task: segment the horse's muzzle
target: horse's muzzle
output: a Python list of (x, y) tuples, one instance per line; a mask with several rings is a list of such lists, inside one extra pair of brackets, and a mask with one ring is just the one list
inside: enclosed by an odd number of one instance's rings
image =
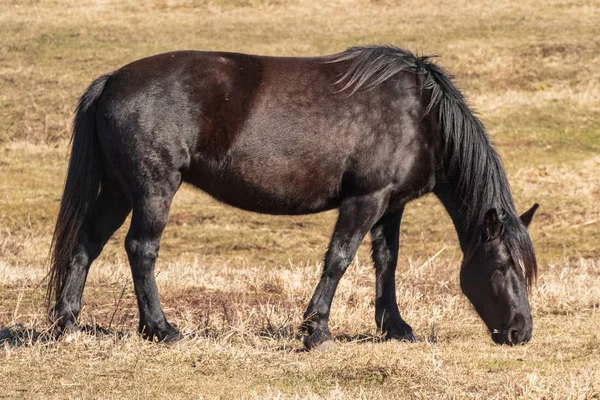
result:
[(514, 328), (507, 329), (501, 329), (503, 330), (496, 329), (492, 332), (491, 336), (493, 341), (497, 344), (514, 345), (527, 343), (531, 338), (531, 332), (520, 331)]

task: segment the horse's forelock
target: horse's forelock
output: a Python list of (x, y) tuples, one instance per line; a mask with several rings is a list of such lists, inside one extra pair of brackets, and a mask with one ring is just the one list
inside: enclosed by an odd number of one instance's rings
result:
[(537, 277), (537, 263), (533, 247), (526, 228), (518, 221), (518, 218), (513, 218), (511, 221), (507, 221), (505, 225), (504, 240), (508, 248), (514, 263), (517, 270), (526, 281), (528, 288), (531, 288)]

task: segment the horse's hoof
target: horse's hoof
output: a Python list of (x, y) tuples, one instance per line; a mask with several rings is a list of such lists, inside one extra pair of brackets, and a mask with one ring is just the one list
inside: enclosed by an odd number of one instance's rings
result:
[(79, 325), (77, 319), (71, 311), (57, 311), (56, 306), (48, 313), (48, 319), (51, 324), (50, 331), (54, 336), (58, 337), (63, 334), (67, 334), (75, 332), (79, 330)]
[(51, 326), (47, 332), (48, 336), (56, 340), (72, 335), (80, 331), (79, 325), (75, 322), (69, 322), (65, 324), (60, 324), (56, 323)]
[(174, 331), (174, 332), (167, 334), (161, 341), (160, 339), (160, 343), (168, 344), (172, 344), (180, 341), (185, 337), (178, 331)]
[(386, 339), (389, 340), (396, 340), (401, 342), (405, 342), (416, 343), (417, 339), (416, 338), (412, 332), (407, 332), (409, 333), (399, 334), (391, 334), (386, 335)]
[(315, 346), (310, 350), (314, 351), (327, 351), (337, 347), (336, 341), (332, 340), (327, 340)]
[(146, 325), (144, 325), (138, 330), (143, 338), (150, 341), (155, 342), (168, 344), (169, 343), (174, 343), (180, 340), (184, 337), (179, 331), (178, 329), (167, 323), (166, 326), (162, 326), (160, 329), (155, 327), (151, 329)]
[(319, 350), (324, 350), (328, 347), (332, 347), (334, 344), (333, 338), (329, 332), (316, 331), (305, 338), (304, 343), (306, 350), (312, 350), (314, 349)]

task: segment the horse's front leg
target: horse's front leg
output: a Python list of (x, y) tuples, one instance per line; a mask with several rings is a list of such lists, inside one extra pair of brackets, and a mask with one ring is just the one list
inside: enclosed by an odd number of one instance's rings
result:
[(386, 339), (394, 339), (415, 341), (412, 329), (401, 317), (397, 304), (395, 282), (395, 274), (398, 258), (400, 225), (403, 211), (403, 207), (400, 211), (385, 215), (371, 228), (372, 256), (376, 272), (376, 285), (375, 318), (378, 329), (385, 334)]
[(386, 189), (367, 195), (345, 199), (339, 209), (339, 214), (331, 241), (325, 257), (323, 272), (317, 287), (305, 313), (303, 327), (309, 333), (304, 343), (308, 350), (333, 340), (328, 325), (331, 304), (335, 291), (342, 276), (354, 257), (360, 244), (367, 233), (384, 212), (389, 199), (389, 191)]

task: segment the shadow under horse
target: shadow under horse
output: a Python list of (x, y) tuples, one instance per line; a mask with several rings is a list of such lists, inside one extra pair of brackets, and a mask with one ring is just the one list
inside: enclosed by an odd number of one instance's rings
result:
[(131, 267), (140, 315), (139, 330), (146, 338), (170, 342), (182, 336), (165, 318), (159, 298), (154, 268), (172, 200), (182, 182), (188, 182), (228, 205), (259, 213), (293, 215), (315, 213), (335, 208), (340, 211), (326, 255), (322, 274), (304, 315), (305, 345), (310, 349), (332, 340), (328, 324), (332, 299), (340, 280), (366, 234), (370, 232), (376, 276), (375, 324), (388, 338), (415, 340), (411, 328), (401, 317), (396, 300), (395, 275), (399, 246), (399, 231), (404, 207), (409, 201), (432, 191), (441, 200), (455, 225), (464, 257), (460, 274), (462, 289), (486, 324), (495, 343), (514, 344), (529, 341), (533, 325), (528, 298), (528, 287), (536, 276), (536, 260), (527, 229), (537, 205), (519, 217), (499, 157), (491, 145), (482, 123), (475, 117), (445, 71), (426, 58), (392, 46), (355, 47), (334, 55), (308, 58), (268, 57), (233, 53), (184, 51), (162, 54), (139, 60), (96, 79), (80, 99), (74, 122), (71, 157), (52, 246), (48, 299), (56, 298), (50, 317), (63, 329), (77, 323), (84, 284), (91, 264), (131, 211), (132, 221), (124, 243)]

